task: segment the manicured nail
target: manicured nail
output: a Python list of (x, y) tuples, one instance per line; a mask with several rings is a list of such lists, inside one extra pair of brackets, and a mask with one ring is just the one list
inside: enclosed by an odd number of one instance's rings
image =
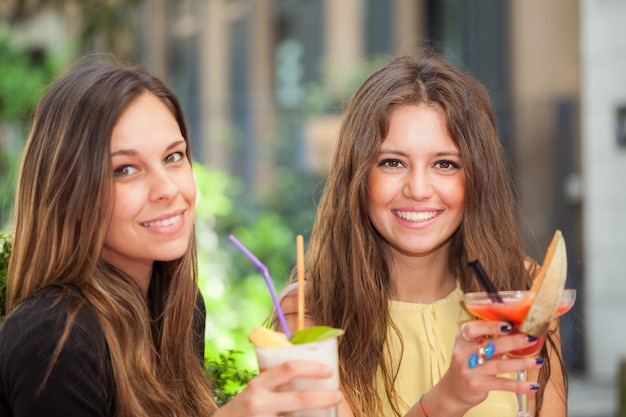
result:
[(527, 337), (527, 341), (530, 342), (534, 342), (538, 340), (538, 338), (533, 336), (528, 335)]
[(493, 342), (489, 342), (485, 348), (485, 357), (486, 359), (490, 359), (493, 355), (495, 351), (495, 346)]
[(538, 391), (540, 387), (538, 384), (530, 384), (529, 388), (534, 391)]
[(503, 333), (510, 333), (512, 330), (512, 325), (508, 324), (504, 325), (503, 324), (500, 328), (500, 331)]
[(536, 357), (538, 358), (535, 358), (536, 365), (543, 365), (545, 361), (544, 358), (540, 357)]

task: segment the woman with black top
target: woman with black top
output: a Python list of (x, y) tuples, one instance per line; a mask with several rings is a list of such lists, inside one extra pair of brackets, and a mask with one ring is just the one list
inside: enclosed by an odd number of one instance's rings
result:
[(276, 416), (282, 412), (335, 405), (342, 399), (341, 392), (277, 392), (278, 387), (297, 377), (329, 377), (331, 371), (317, 363), (295, 362), (267, 370), (218, 411), (203, 365), (204, 307), (197, 285), (197, 260), (194, 231), (195, 182), (193, 177), (188, 133), (182, 110), (175, 96), (162, 82), (137, 67), (98, 63), (79, 67), (53, 83), (37, 107), (23, 155), (15, 206), (16, 226), (7, 279), (7, 317), (0, 330), (0, 416), (194, 416)]

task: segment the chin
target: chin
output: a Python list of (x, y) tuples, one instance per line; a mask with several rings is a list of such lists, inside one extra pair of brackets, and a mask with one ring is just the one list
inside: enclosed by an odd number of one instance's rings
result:
[(188, 247), (186, 245), (184, 249), (175, 249), (164, 251), (162, 251), (154, 256), (155, 261), (168, 262), (174, 261), (180, 259), (186, 255)]

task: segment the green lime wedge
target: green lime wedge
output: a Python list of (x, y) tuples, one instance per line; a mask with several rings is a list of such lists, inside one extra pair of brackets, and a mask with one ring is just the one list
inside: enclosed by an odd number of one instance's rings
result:
[(293, 344), (301, 344), (321, 341), (327, 339), (340, 336), (344, 334), (344, 330), (325, 326), (315, 326), (309, 328), (303, 329), (296, 332), (293, 335), (289, 340)]

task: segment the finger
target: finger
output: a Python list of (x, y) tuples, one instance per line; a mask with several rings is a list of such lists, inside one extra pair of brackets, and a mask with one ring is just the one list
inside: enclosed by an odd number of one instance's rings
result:
[(470, 369), (473, 369), (479, 365), (481, 365), (487, 360), (491, 359), (495, 352), (495, 345), (493, 342), (485, 343), (481, 342), (478, 347), (477, 351), (471, 354), (468, 360), (468, 365)]
[(338, 405), (343, 399), (343, 395), (339, 390), (333, 391), (325, 391), (308, 390), (304, 391), (286, 391), (274, 394), (271, 401), (267, 406), (276, 408), (276, 404), (280, 404), (281, 412), (290, 412), (302, 410), (327, 409)]
[(472, 342), (479, 341), (486, 336), (500, 336), (510, 334), (513, 328), (511, 324), (507, 322), (480, 320), (475, 320), (464, 323), (461, 327), (457, 335), (467, 342)]
[(480, 366), (480, 371), (484, 374), (497, 375), (513, 373), (519, 371), (527, 371), (541, 368), (544, 363), (544, 359), (539, 357), (537, 358), (513, 359), (506, 359), (498, 360), (494, 359), (484, 362), (482, 366)]
[(493, 340), (496, 345), (496, 353), (499, 355), (505, 355), (507, 354), (512, 357), (533, 356), (539, 351), (544, 341), (544, 337), (539, 339), (520, 333), (513, 335), (499, 337)]
[(468, 325), (469, 327), (469, 322), (465, 322), (460, 328), (457, 337), (459, 336), (464, 340), (469, 343), (473, 343), (476, 342), (476, 338), (471, 337), (469, 332)]
[(517, 381), (517, 380), (504, 377), (496, 377), (492, 378), (482, 380), (483, 387), (489, 391), (505, 391), (525, 394), (536, 393), (540, 389), (540, 385), (535, 381)]
[(270, 392), (256, 385), (256, 381), (253, 383), (249, 384), (239, 393), (220, 409), (221, 415), (228, 416), (276, 417), (286, 412), (312, 409), (319, 408), (329, 408), (337, 405), (344, 399), (342, 394), (339, 390), (319, 391), (321, 390), (298, 391)]
[(333, 377), (333, 370), (329, 367), (321, 363), (310, 361), (288, 361), (265, 370), (250, 382), (263, 387), (269, 390), (273, 390), (292, 381), (295, 378), (306, 378), (321, 379)]

